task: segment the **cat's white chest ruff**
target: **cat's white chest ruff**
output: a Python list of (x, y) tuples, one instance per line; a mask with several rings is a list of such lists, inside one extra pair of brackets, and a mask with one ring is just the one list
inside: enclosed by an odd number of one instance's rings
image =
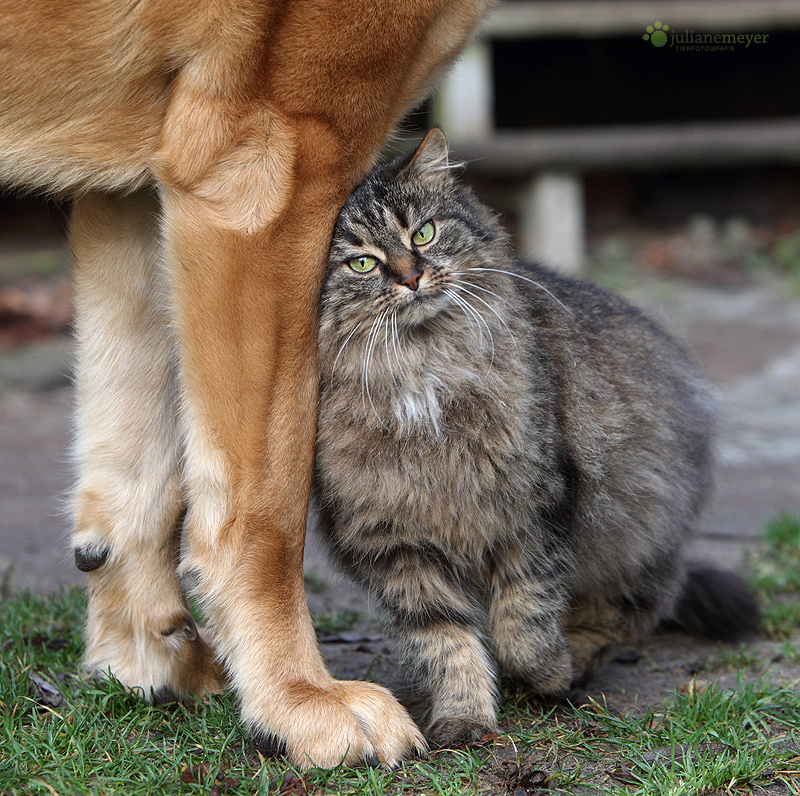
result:
[(421, 426), (426, 427), (436, 436), (440, 436), (442, 432), (442, 416), (441, 393), (444, 387), (441, 381), (434, 377), (429, 377), (423, 381), (399, 385), (393, 403), (394, 415), (401, 428), (408, 429)]

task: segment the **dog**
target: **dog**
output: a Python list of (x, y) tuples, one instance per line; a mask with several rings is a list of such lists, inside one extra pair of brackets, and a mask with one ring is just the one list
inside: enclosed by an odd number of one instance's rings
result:
[[(156, 699), (217, 690), (222, 672), (238, 698), (243, 722), (264, 748), (276, 741), (293, 764), (329, 766), (379, 760), (391, 766), (425, 741), (391, 693), (372, 683), (335, 681), (322, 662), (303, 595), (302, 558), (315, 429), (317, 304), (330, 235), (338, 210), (402, 114), (421, 100), (469, 38), (490, 0), (88, 0), (24, 3), (0, 0), (0, 182), (11, 187), (69, 196), (74, 200), (70, 233), (74, 257), (77, 401), (73, 547), (76, 566), (89, 574), (85, 664), (92, 673), (108, 674)], [(196, 596), (209, 620), (213, 637), (194, 626), (185, 590)]]

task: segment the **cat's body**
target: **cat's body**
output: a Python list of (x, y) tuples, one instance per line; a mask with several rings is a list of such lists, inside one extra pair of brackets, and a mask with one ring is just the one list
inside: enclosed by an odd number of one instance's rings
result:
[(321, 389), (315, 484), (334, 551), (350, 572), (380, 600), (432, 700), (431, 733), (438, 742), (454, 742), (495, 727), (495, 671), (521, 677), (540, 694), (562, 694), (608, 642), (640, 636), (672, 613), (687, 578), (681, 550), (695, 525), (710, 486), (713, 409), (701, 374), (675, 342), (619, 297), (536, 267), (514, 265), (495, 216), (452, 179), (443, 135), (434, 130), (410, 161), (377, 169), (353, 194), (337, 222), (323, 297), (320, 335)]

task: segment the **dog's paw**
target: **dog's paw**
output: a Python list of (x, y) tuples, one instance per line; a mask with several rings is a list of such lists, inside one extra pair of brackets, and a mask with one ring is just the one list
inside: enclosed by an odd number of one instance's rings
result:
[(251, 718), (247, 721), (258, 749), (267, 754), (282, 753), (295, 765), (301, 768), (314, 767), (331, 768), (340, 765), (383, 765), (392, 768), (408, 755), (426, 750), (426, 743), (421, 733), (408, 714), (387, 689), (375, 684), (356, 681), (333, 681), (329, 689), (297, 686), (281, 712), (277, 726), (264, 729)]
[(149, 626), (134, 626), (129, 622), (120, 622), (109, 629), (108, 624), (91, 617), (87, 627), (87, 642), (83, 668), (88, 675), (103, 678), (111, 672), (121, 683), (140, 692), (143, 697), (158, 703), (183, 700), (189, 696), (220, 692), (225, 686), (224, 672), (216, 665), (211, 634), (206, 629), (197, 627), (188, 613), (180, 612), (166, 619), (156, 620), (149, 618)]

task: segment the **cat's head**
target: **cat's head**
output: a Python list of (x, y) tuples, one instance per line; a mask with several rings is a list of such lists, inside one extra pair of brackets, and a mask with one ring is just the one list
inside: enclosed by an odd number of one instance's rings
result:
[(479, 202), (469, 188), (459, 185), (456, 176), (458, 165), (449, 163), (447, 142), (440, 128), (433, 128), (414, 152), (373, 170), (348, 199), (337, 220), (329, 256), (326, 286), (323, 296), (323, 313), (335, 311), (340, 320), (374, 317), (385, 310), (392, 310), (399, 328), (420, 327), (443, 313), (460, 312), (458, 282), (477, 275), (469, 270), (496, 261), (505, 251), (505, 235), (493, 212)]

